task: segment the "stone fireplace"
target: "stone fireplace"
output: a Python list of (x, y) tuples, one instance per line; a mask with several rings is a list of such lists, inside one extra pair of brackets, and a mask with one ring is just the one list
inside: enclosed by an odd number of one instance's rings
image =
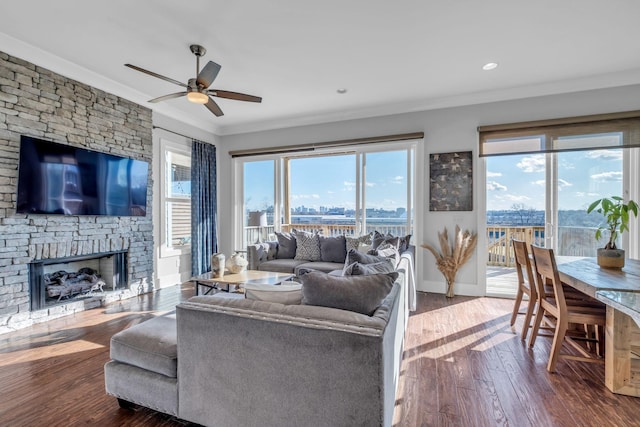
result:
[[(153, 282), (153, 229), (151, 207), (153, 203), (153, 182), (151, 172), (153, 168), (152, 121), (151, 110), (135, 103), (71, 79), (0, 51), (0, 191), (0, 334), (151, 291)], [(21, 134), (60, 143), (144, 161), (150, 164), (147, 192), (147, 216), (50, 215), (16, 214), (16, 198)], [(104, 292), (99, 292), (99, 284), (91, 291), (81, 287), (68, 290), (48, 301), (46, 295), (43, 303), (43, 289), (31, 282), (32, 278), (51, 273), (48, 269), (66, 270), (55, 266), (58, 262), (68, 262), (69, 269), (91, 272), (98, 269)], [(103, 253), (116, 258), (124, 256), (124, 261), (110, 272), (99, 265), (79, 265), (92, 258), (103, 258)], [(74, 298), (88, 292), (101, 295), (94, 298)], [(109, 282), (111, 275), (118, 276), (118, 280)]]
[(36, 260), (29, 263), (29, 273), (30, 307), (31, 311), (44, 309), (50, 306), (67, 302), (71, 300), (93, 296), (98, 294), (102, 296), (105, 292), (125, 289), (127, 284), (127, 251), (116, 251), (105, 253), (40, 260)]

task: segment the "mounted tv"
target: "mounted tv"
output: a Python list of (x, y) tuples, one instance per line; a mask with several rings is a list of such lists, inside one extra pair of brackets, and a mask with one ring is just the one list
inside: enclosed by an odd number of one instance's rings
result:
[(146, 216), (146, 210), (148, 175), (148, 163), (146, 162), (43, 140), (22, 135), (20, 149), (17, 200), (17, 213), (32, 214), (65, 215)]

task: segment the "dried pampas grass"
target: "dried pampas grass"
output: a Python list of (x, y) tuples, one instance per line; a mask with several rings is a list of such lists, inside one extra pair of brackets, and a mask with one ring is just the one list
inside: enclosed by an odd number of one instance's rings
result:
[(420, 245), (431, 252), (436, 259), (436, 265), (438, 269), (445, 277), (447, 284), (447, 291), (446, 296), (450, 298), (454, 296), (454, 287), (455, 279), (458, 269), (467, 262), (473, 255), (477, 242), (477, 235), (466, 230), (462, 232), (459, 226), (456, 224), (453, 248), (450, 244), (448, 234), (446, 227), (442, 233), (438, 232), (438, 237), (440, 248), (440, 252), (434, 247), (428, 244)]

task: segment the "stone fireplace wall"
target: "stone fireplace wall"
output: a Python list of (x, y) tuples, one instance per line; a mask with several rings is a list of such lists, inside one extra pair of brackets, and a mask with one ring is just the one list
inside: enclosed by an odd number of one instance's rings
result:
[[(85, 309), (87, 304), (75, 302), (33, 312), (29, 312), (28, 262), (35, 260), (122, 250), (128, 250), (128, 289), (109, 296), (111, 300), (132, 296), (149, 290), (153, 283), (152, 170), (152, 111), (134, 103), (57, 74), (0, 51), (0, 333)], [(15, 213), (20, 138), (22, 134), (53, 141), (150, 162), (147, 199), (147, 216), (140, 217), (22, 215)]]

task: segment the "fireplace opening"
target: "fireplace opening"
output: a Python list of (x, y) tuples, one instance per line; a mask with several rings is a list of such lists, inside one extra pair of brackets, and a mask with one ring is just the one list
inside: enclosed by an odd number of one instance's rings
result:
[(37, 310), (102, 293), (126, 288), (127, 282), (127, 266), (126, 251), (112, 252), (61, 258), (37, 260), (29, 263), (30, 302), (32, 311)]

